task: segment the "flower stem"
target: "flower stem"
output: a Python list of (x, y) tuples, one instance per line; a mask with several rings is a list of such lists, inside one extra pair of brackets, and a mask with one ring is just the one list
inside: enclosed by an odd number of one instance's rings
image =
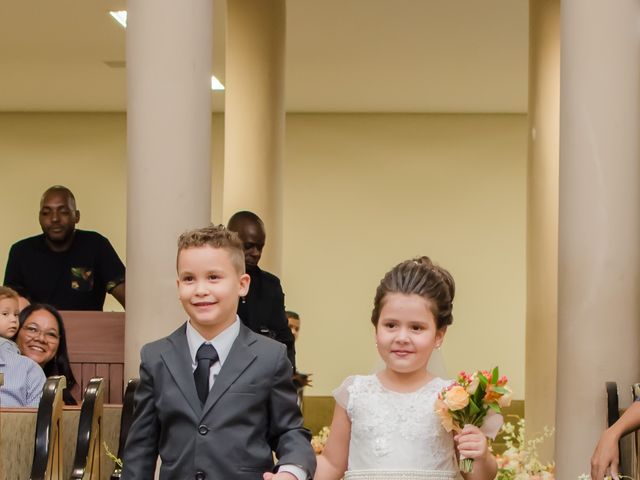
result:
[(460, 458), (459, 463), (459, 468), (462, 473), (469, 473), (472, 471), (473, 467), (473, 459), (467, 458)]

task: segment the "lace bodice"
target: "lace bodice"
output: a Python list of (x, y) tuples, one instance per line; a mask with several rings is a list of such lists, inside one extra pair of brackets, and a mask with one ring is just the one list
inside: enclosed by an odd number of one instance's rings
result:
[(439, 378), (435, 378), (415, 392), (405, 393), (394, 392), (383, 387), (376, 375), (348, 377), (334, 393), (336, 400), (346, 411), (351, 421), (351, 436), (349, 448), (348, 471), (353, 473), (351, 478), (368, 478), (357, 476), (359, 472), (373, 471), (396, 472), (424, 472), (430, 476), (403, 477), (406, 478), (426, 478), (451, 479), (456, 478), (457, 471), (452, 434), (445, 431), (438, 416), (434, 411), (434, 403), (437, 395), (449, 382)]

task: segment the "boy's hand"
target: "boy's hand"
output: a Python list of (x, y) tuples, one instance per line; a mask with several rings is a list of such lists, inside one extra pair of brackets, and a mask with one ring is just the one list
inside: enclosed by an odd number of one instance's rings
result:
[(461, 432), (454, 436), (454, 441), (456, 442), (459, 454), (470, 459), (477, 459), (484, 458), (488, 451), (488, 447), (487, 440), (485, 436), (478, 427), (471, 425), (465, 425)]
[(279, 472), (276, 474), (274, 474), (270, 472), (265, 472), (263, 475), (263, 480), (298, 480), (296, 476), (291, 473), (287, 472)]

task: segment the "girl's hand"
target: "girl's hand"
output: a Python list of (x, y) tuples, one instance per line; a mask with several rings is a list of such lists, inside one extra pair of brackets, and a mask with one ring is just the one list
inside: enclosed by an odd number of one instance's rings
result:
[(488, 449), (488, 444), (485, 436), (478, 427), (466, 424), (462, 431), (454, 436), (454, 440), (457, 446), (458, 451), (461, 456), (471, 459), (478, 459), (483, 458), (487, 455)]

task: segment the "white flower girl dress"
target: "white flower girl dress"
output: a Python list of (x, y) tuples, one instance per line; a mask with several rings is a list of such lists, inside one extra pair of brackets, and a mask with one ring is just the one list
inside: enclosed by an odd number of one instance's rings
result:
[(459, 478), (452, 434), (445, 431), (438, 416), (434, 410), (434, 403), (439, 392), (451, 382), (436, 377), (415, 392), (401, 393), (386, 389), (375, 375), (348, 377), (339, 388), (333, 392), (337, 402), (345, 409), (351, 421), (351, 435), (349, 447), (348, 469), (343, 480), (452, 480)]

